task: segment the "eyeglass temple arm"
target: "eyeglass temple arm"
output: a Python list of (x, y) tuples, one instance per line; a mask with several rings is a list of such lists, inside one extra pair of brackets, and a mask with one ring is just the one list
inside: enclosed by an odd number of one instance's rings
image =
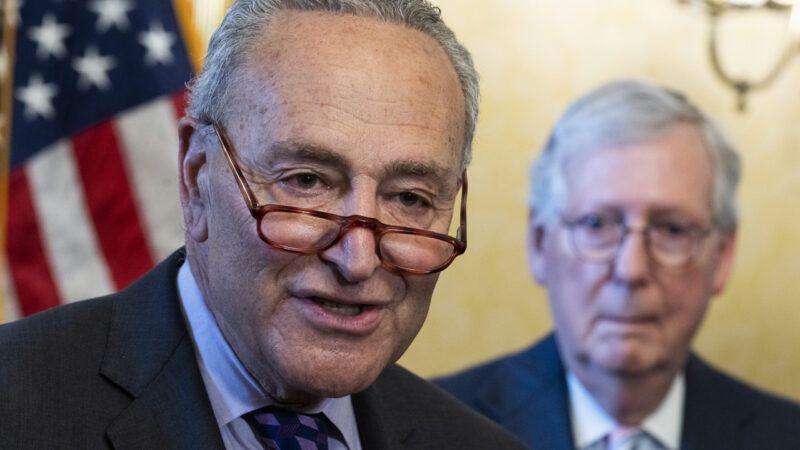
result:
[(217, 136), (227, 161), (234, 175), (239, 189), (244, 197), (251, 214), (255, 215), (257, 208), (255, 197), (248, 185), (238, 164), (234, 161), (230, 143), (225, 133), (216, 123), (212, 123), (213, 128)]
[(460, 225), (457, 234), (459, 239), (464, 245), (466, 248), (467, 238), (467, 221), (466, 217), (467, 195), (468, 190), (467, 173), (465, 168), (462, 173), (462, 194), (461, 198), (460, 219)]

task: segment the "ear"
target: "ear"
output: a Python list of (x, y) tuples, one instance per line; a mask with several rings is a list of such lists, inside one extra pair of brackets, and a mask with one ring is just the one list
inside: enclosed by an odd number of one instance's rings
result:
[(527, 255), (530, 275), (541, 285), (545, 285), (547, 276), (546, 265), (546, 259), (544, 253), (544, 243), (547, 231), (544, 225), (537, 223), (535, 210), (529, 210), (527, 226)]
[(203, 195), (203, 191), (200, 186), (207, 170), (206, 161), (207, 144), (200, 130), (203, 125), (194, 118), (184, 117), (179, 122), (179, 145), (180, 199), (188, 236), (199, 242), (205, 241), (208, 236), (207, 211), (207, 202)]
[(733, 265), (735, 250), (735, 245), (737, 232), (735, 230), (722, 235), (715, 249), (717, 253), (718, 262), (715, 268), (712, 281), (713, 295), (718, 295), (724, 290), (731, 273)]

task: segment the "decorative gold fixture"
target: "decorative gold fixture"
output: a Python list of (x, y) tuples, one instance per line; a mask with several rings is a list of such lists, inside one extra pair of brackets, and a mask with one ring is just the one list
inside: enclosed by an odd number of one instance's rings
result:
[[(745, 111), (747, 104), (747, 96), (750, 92), (764, 88), (772, 83), (791, 60), (800, 50), (800, 0), (676, 0), (680, 3), (689, 4), (699, 4), (705, 7), (709, 17), (710, 23), (708, 38), (708, 47), (710, 62), (715, 73), (720, 80), (736, 92), (737, 96), (737, 106), (739, 111)], [(718, 26), (721, 19), (726, 13), (734, 11), (771, 11), (785, 14), (790, 11), (786, 37), (781, 55), (772, 68), (760, 79), (751, 80), (732, 76), (725, 69), (720, 59), (719, 52)]]

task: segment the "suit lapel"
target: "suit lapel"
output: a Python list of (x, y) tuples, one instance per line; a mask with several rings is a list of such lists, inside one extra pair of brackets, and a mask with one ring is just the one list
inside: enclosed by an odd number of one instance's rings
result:
[(156, 379), (140, 393), (131, 404), (108, 428), (107, 435), (117, 449), (159, 448), (182, 449), (215, 448), (223, 448), (217, 425), (200, 376), (196, 368), (186, 361), (193, 361), (194, 355), (192, 344), (188, 338), (183, 339)]
[(352, 399), (354, 411), (361, 441), (362, 448), (366, 450), (385, 450), (403, 448), (398, 442), (392, 442), (389, 437), (387, 428), (384, 423), (383, 418), (383, 414), (387, 412), (382, 408), (381, 402), (376, 388), (372, 386), (363, 391), (353, 395)]
[(555, 450), (574, 450), (569, 412), (568, 394), (564, 369), (558, 353), (554, 335), (551, 334), (535, 346), (520, 356), (518, 366), (506, 387), (500, 391), (501, 398), (493, 398), (487, 394), (484, 398), (487, 402), (482, 406), (492, 412), (490, 417), (497, 417), (499, 422), (518, 436), (525, 442), (536, 442), (536, 449)]
[(692, 354), (686, 369), (686, 399), (684, 405), (681, 450), (703, 450), (713, 448), (735, 449), (748, 448), (746, 428), (755, 418), (755, 413), (739, 400), (735, 391), (727, 388), (729, 382), (719, 373), (700, 360), (696, 355)]
[(147, 275), (119, 294), (115, 300), (108, 335), (108, 342), (101, 369), (102, 375), (133, 397), (132, 402), (107, 429), (107, 436), (116, 448), (223, 448), (218, 428), (196, 362), (193, 347), (187, 332), (179, 305), (176, 281), (177, 271), (183, 261), (183, 253), (179, 250)]
[(522, 417), (526, 417), (530, 419), (529, 434), (522, 438), (529, 442), (533, 441), (538, 442), (538, 448), (550, 450), (570, 450), (574, 449), (566, 389), (561, 379), (552, 383), (552, 386), (558, 386), (557, 388), (547, 389), (537, 389), (533, 392), (528, 404), (520, 413)]

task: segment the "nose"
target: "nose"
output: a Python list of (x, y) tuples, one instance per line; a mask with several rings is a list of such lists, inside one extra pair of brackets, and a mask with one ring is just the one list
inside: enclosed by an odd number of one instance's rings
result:
[(648, 254), (646, 236), (641, 230), (629, 230), (623, 237), (614, 259), (612, 263), (613, 277), (616, 282), (632, 287), (641, 286), (647, 283), (650, 272), (650, 263), (651, 259)]
[(347, 230), (344, 236), (335, 244), (320, 254), (322, 259), (332, 264), (343, 279), (350, 283), (357, 283), (370, 278), (377, 269), (382, 265), (376, 250), (377, 244), (373, 229), (365, 227), (358, 226)]
[[(377, 250), (377, 243), (374, 231), (371, 227), (356, 224), (347, 230), (340, 240), (320, 254), (321, 258), (331, 264), (342, 278), (348, 283), (356, 283), (369, 279), (381, 265)], [(359, 215), (367, 217), (376, 217), (377, 205), (375, 201), (374, 188), (370, 183), (355, 181), (353, 190), (343, 203), (343, 210), (339, 213), (345, 215)]]

